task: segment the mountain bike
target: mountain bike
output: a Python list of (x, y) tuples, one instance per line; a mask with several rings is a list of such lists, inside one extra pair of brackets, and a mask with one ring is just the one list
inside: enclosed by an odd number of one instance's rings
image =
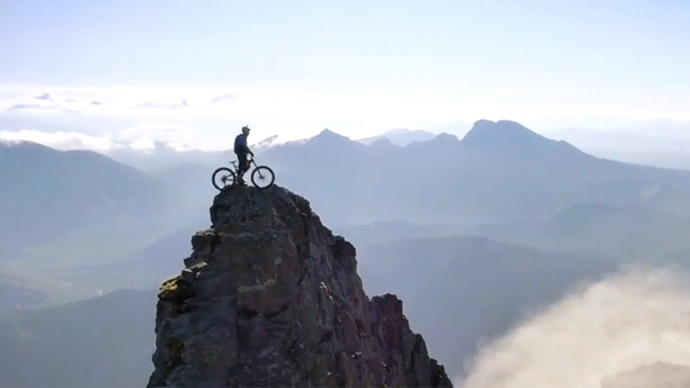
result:
[[(215, 170), (212, 175), (212, 181), (213, 185), (217, 190), (221, 191), (236, 184), (239, 173), (239, 165), (237, 161), (230, 161), (233, 166), (233, 170), (226, 167), (221, 167)], [(250, 175), (251, 181), (254, 186), (261, 189), (266, 189), (272, 186), (275, 180), (275, 175), (271, 168), (264, 166), (257, 166), (253, 156), (249, 160), (250, 166), (255, 165)]]

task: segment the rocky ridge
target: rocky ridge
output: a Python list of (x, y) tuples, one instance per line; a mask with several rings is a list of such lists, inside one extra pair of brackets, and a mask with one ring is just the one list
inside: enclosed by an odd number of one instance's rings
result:
[(356, 250), (350, 243), (323, 226), (307, 200), (278, 186), (266, 190), (244, 187), (231, 188), (217, 195), (210, 210), (212, 228), (192, 236), (193, 255), (186, 259), (181, 275), (164, 282), (160, 289), (156, 320), (156, 350), (153, 356), (154, 370), (147, 384), (151, 387), (453, 387), (443, 367), (429, 357), (423, 337), (411, 331), (399, 299), (391, 294), (370, 298), (365, 294), (357, 271)]

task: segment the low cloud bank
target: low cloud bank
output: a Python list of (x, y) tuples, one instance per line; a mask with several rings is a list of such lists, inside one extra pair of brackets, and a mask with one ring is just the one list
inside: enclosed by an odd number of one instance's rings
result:
[(119, 145), (112, 140), (106, 137), (102, 137), (92, 136), (77, 132), (46, 132), (30, 129), (26, 130), (12, 131), (4, 130), (0, 131), (0, 142), (11, 143), (15, 142), (28, 141), (44, 145), (59, 150), (82, 150), (105, 151), (117, 148)]
[(91, 150), (99, 152), (109, 151), (126, 148), (143, 151), (151, 150), (155, 147), (157, 142), (167, 143), (172, 150), (181, 151), (191, 149), (186, 145), (193, 142), (195, 137), (194, 130), (190, 127), (182, 125), (153, 123), (144, 123), (125, 130), (115, 137), (101, 136), (93, 136), (77, 132), (66, 132), (62, 131), (48, 132), (31, 129), (27, 129), (16, 131), (0, 130), (0, 141), (8, 143), (23, 141), (35, 142), (59, 150)]
[(632, 266), (611, 277), (597, 283), (585, 285), (573, 291), (568, 297), (536, 313), (502, 337), (482, 348), (468, 370), (465, 380), (459, 379), (453, 385), (464, 388), (511, 388), (522, 387), (599, 388), (602, 377), (661, 361), (683, 365), (690, 364), (690, 274), (673, 268), (655, 268), (644, 266)]

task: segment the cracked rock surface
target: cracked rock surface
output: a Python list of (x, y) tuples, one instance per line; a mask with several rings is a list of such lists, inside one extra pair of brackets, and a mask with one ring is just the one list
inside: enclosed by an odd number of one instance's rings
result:
[(452, 387), (443, 367), (429, 356), (422, 336), (411, 331), (399, 298), (389, 294), (370, 299), (364, 292), (358, 275), (355, 247), (323, 226), (307, 200), (276, 185), (264, 191), (250, 187), (234, 187), (217, 194), (210, 210), (212, 228), (192, 236), (192, 256), (184, 260), (185, 267), (179, 276), (164, 282), (160, 289), (155, 328), (157, 337), (153, 362), (155, 368), (147, 387)]

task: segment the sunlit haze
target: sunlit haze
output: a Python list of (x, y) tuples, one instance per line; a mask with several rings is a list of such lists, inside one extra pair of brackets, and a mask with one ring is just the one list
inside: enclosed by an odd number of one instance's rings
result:
[(100, 2), (71, 1), (17, 1), (0, 3), (0, 110), (0, 138), (22, 138), (57, 143), (70, 137), (87, 135), (86, 141), (106, 147), (106, 138), (134, 140), (144, 137), (205, 149), (225, 149), (241, 125), (250, 124), (254, 141), (276, 134), (285, 140), (306, 137), (328, 128), (352, 138), (368, 137), (396, 127), (464, 133), (476, 119), (513, 119), (541, 132), (573, 127), (606, 130), (645, 120), (690, 120), (690, 48), (690, 4), (680, 1), (421, 1), (263, 1), (241, 2), (201, 1), (141, 1)]
[(690, 385), (690, 0), (0, 0), (0, 388), (69, 387), (185, 387), (362, 386), (496, 388), (653, 388)]

